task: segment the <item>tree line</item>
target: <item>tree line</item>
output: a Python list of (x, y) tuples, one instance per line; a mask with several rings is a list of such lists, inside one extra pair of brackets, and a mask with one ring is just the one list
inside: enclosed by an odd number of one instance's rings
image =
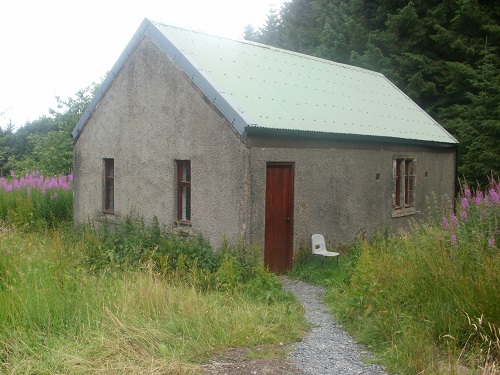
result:
[(291, 0), (283, 4), (280, 9), (269, 12), (265, 26), (257, 30), (250, 25), (245, 28), (245, 39), (368, 69), (381, 72), (459, 140), (459, 176), (473, 183), (480, 182), (483, 186), (488, 183), (488, 176), (498, 176), (500, 169), (500, 72), (499, 68), (500, 14), (500, 5), (498, 1), (482, 0)]

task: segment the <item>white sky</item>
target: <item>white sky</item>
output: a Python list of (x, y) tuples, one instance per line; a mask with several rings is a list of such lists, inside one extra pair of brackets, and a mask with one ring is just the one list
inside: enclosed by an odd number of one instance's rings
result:
[(56, 95), (66, 99), (95, 81), (99, 81), (110, 70), (145, 17), (164, 23), (235, 39), (242, 39), (244, 27), (251, 23), (256, 29), (262, 26), (270, 9), (278, 9), (284, 0), (134, 0), (128, 1), (104, 0), (12, 0), (0, 2), (0, 126), (4, 128), (10, 119), (17, 128), (48, 113), (49, 108), (56, 108)]

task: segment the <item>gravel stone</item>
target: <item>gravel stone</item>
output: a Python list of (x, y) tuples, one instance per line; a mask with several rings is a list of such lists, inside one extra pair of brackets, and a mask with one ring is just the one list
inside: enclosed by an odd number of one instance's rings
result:
[(297, 369), (304, 375), (340, 374), (345, 375), (387, 375), (382, 366), (365, 364), (366, 360), (371, 358), (371, 354), (344, 331), (341, 325), (334, 321), (323, 301), (325, 291), (323, 287), (311, 285), (282, 276), (282, 282), (285, 289), (293, 293), (299, 302), (304, 306), (306, 319), (312, 326), (311, 331), (306, 334), (303, 341), (292, 344), (293, 352), (287, 357)]

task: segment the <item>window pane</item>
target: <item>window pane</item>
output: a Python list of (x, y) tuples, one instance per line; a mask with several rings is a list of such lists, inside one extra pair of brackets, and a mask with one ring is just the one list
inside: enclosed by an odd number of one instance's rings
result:
[(415, 176), (411, 175), (409, 176), (408, 193), (408, 204), (411, 206), (413, 206), (414, 202), (414, 194), (415, 180)]
[(395, 172), (396, 177), (395, 198), (395, 204), (398, 208), (401, 204), (401, 161), (397, 160), (395, 164), (396, 171)]
[(184, 182), (190, 182), (190, 163), (188, 162), (183, 162), (181, 165), (181, 181)]
[(410, 161), (405, 161), (404, 165), (405, 167), (404, 186), (404, 196), (405, 206), (409, 206), (410, 202), (409, 204), (409, 169)]
[(104, 210), (114, 211), (114, 159), (104, 159), (105, 168), (104, 195)]
[(191, 202), (190, 204), (191, 196), (190, 187), (186, 186), (182, 186), (182, 215), (181, 219), (185, 221), (189, 221), (191, 219), (191, 215), (190, 210)]
[(192, 162), (184, 160), (185, 161), (179, 160), (177, 163), (177, 194), (178, 196), (177, 219), (181, 221), (191, 221), (191, 172), (190, 168)]
[(114, 210), (114, 182), (113, 180), (109, 180), (107, 184), (107, 200), (106, 209), (109, 210)]
[(107, 173), (107, 177), (114, 177), (114, 160), (107, 159), (107, 167), (108, 171)]

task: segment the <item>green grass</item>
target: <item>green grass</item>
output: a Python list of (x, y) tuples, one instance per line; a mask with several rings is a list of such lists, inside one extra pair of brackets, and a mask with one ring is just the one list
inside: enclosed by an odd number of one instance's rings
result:
[(327, 286), (327, 301), (336, 315), (357, 338), (375, 353), (377, 361), (385, 365), (389, 371), (401, 374), (498, 374), (500, 367), (500, 252), (497, 246), (499, 233), (500, 203), (498, 188), (495, 184), (485, 195), (468, 193), (468, 202), (464, 201), (465, 189), (457, 204), (457, 217), (452, 214), (444, 214), (442, 224), (440, 219), (430, 224), (416, 223), (405, 231), (377, 236), (369, 241), (360, 239), (341, 255), (339, 269), (332, 264), (324, 268), (321, 262), (308, 256), (309, 249), (305, 247), (303, 253), (298, 256), (290, 276)]
[(238, 262), (228, 254), (216, 269), (208, 270), (193, 265), (180, 271), (170, 268), (168, 272), (160, 268), (153, 257), (145, 258), (134, 268), (111, 262), (96, 269), (85, 260), (88, 233), (75, 240), (75, 234), (62, 229), (45, 232), (22, 233), (3, 228), (0, 232), (0, 373), (37, 373), (42, 374), (65, 373), (182, 373), (196, 371), (197, 365), (228, 348), (293, 341), (301, 338), (306, 326), (301, 307), (290, 295), (282, 290), (278, 280), (257, 264), (246, 279), (232, 285), (230, 273)]

